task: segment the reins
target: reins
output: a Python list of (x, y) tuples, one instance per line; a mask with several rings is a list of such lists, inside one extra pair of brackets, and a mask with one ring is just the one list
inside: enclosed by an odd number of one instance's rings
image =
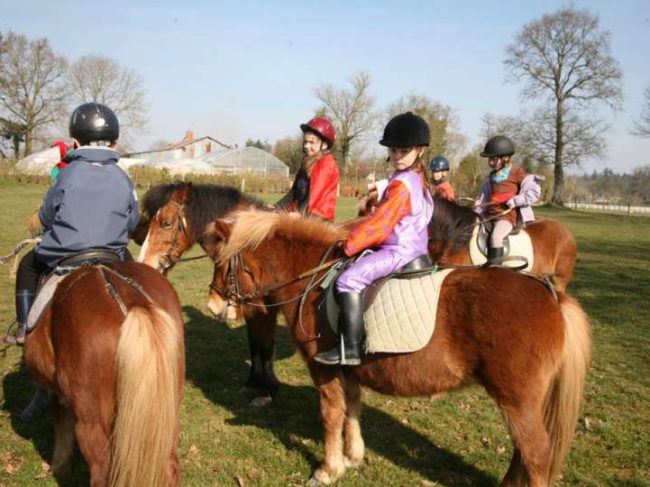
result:
[(154, 304), (153, 300), (140, 284), (131, 278), (123, 275), (111, 268), (103, 264), (99, 264), (93, 267), (98, 269), (103, 282), (106, 289), (111, 296), (117, 303), (124, 316), (126, 316), (128, 311), (126, 305), (113, 284), (108, 279), (106, 275), (107, 272), (113, 276), (118, 278), (125, 282), (129, 285), (145, 298), (149, 303)]
[[(307, 278), (316, 275), (320, 272), (331, 267), (342, 260), (342, 258), (335, 259), (326, 263), (323, 263), (329, 256), (336, 245), (331, 245), (321, 258), (319, 265), (283, 282), (266, 287), (251, 293), (243, 294), (239, 291), (239, 286), (235, 268), (241, 264), (241, 255), (238, 253), (229, 260), (228, 269), (228, 274), (229, 286), (235, 287), (235, 291), (218, 289), (212, 282), (208, 287), (221, 296), (227, 299), (234, 297), (237, 303), (247, 305), (262, 307), (278, 307), (297, 300), (305, 296), (321, 282), (325, 278), (327, 274), (323, 275), (316, 283), (313, 278), (304, 291), (297, 296), (285, 301), (271, 304), (259, 304), (248, 300), (254, 299), (258, 300), (267, 297), (271, 292)], [(251, 273), (245, 267), (245, 271)]]

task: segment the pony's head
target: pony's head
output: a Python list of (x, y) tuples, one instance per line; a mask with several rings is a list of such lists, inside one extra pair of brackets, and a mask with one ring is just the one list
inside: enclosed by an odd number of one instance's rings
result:
[(249, 208), (262, 207), (262, 202), (244, 194), (235, 188), (209, 184), (196, 184), (182, 182), (155, 186), (146, 193), (143, 203), (143, 212), (149, 223), (148, 233), (139, 256), (138, 260), (164, 272), (172, 268), (185, 252), (197, 242), (201, 243), (201, 237), (207, 226), (217, 218), (221, 218), (233, 211)]
[(145, 196), (143, 203), (143, 212), (148, 221), (148, 230), (137, 261), (148, 265), (164, 273), (170, 270), (183, 253), (194, 243), (188, 223), (186, 206), (189, 200), (192, 189), (192, 183), (182, 183), (174, 185), (162, 185), (152, 188)]
[(208, 299), (208, 308), (218, 317), (230, 319), (240, 314), (239, 309), (241, 305), (263, 306), (264, 301), (276, 284), (292, 280), (321, 257), (323, 250), (345, 237), (348, 229), (329, 223), (285, 213), (274, 213), (254, 211), (235, 212), (233, 221), (218, 220), (209, 225), (202, 242), (206, 251), (215, 263)]

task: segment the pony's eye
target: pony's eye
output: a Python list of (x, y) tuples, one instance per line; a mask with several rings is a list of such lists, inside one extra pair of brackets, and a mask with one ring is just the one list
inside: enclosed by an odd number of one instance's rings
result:
[(173, 222), (168, 220), (163, 220), (161, 224), (161, 227), (166, 230), (168, 230), (172, 228), (173, 226)]

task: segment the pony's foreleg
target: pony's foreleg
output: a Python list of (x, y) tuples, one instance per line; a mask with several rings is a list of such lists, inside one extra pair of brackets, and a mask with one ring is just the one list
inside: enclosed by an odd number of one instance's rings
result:
[(364, 441), (361, 432), (360, 424), (361, 402), (361, 389), (357, 380), (347, 377), (344, 384), (345, 389), (346, 413), (344, 428), (344, 437), (345, 441), (344, 448), (344, 459), (347, 467), (356, 467), (363, 461), (365, 449)]
[(275, 348), (274, 337), (277, 324), (277, 309), (270, 308), (266, 313), (258, 313), (246, 318), (246, 324), (251, 360), (251, 367), (249, 376), (244, 385), (257, 391), (257, 397), (250, 404), (256, 406), (268, 404), (277, 393), (279, 382), (274, 371)]
[(317, 366), (313, 365), (309, 369), (319, 390), (321, 418), (324, 433), (324, 446), (325, 454), (323, 462), (314, 473), (308, 485), (316, 485), (320, 484), (329, 485), (342, 476), (346, 468), (343, 452), (343, 426), (345, 418), (345, 396), (343, 380), (338, 369)]
[(57, 477), (62, 477), (68, 474), (71, 463), (74, 445), (74, 417), (70, 408), (66, 405), (60, 403), (60, 399), (56, 398), (53, 405), (54, 419), (54, 450), (51, 465), (51, 471)]

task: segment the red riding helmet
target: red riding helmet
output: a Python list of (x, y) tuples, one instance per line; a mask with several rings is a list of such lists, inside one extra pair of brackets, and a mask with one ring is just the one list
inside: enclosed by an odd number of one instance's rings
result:
[(327, 119), (322, 117), (315, 117), (305, 124), (302, 123), (300, 127), (303, 133), (308, 131), (314, 133), (327, 142), (330, 147), (335, 143), (336, 137), (335, 129), (331, 122)]

